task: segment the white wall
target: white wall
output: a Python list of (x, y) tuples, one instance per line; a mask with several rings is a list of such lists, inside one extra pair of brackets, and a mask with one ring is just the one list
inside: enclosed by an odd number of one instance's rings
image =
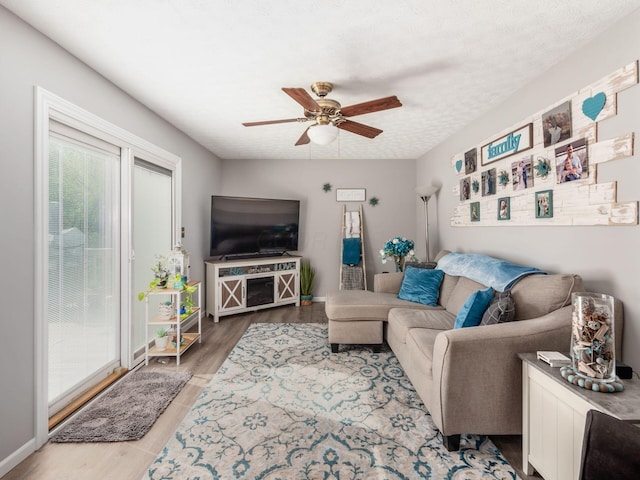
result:
[[(435, 182), (444, 184), (437, 201), (438, 234), (434, 248), (485, 253), (520, 263), (539, 267), (550, 272), (570, 272), (582, 275), (587, 290), (610, 294), (619, 298), (625, 303), (625, 323), (623, 335), (623, 361), (640, 370), (640, 308), (638, 304), (640, 261), (640, 226), (611, 227), (451, 227), (449, 219), (459, 199), (450, 192), (458, 180), (450, 166), (451, 157), (479, 144), (493, 135), (516, 124), (532, 113), (539, 111), (640, 57), (640, 11), (636, 11), (603, 35), (541, 76), (494, 110), (483, 114), (473, 122), (419, 159), (417, 167), (419, 183)], [(598, 123), (598, 140), (608, 139), (630, 132), (635, 132), (635, 155), (630, 158), (598, 165), (598, 183), (618, 180), (618, 201), (637, 201), (640, 197), (640, 155), (638, 144), (640, 133), (640, 85), (636, 85), (618, 95), (618, 116)], [(418, 215), (418, 232), (423, 226), (422, 216)], [(477, 116), (479, 112), (470, 112), (470, 117)]]
[(20, 449), (28, 450), (28, 444), (34, 436), (34, 210), (34, 86), (38, 85), (176, 155), (183, 158), (183, 224), (186, 229), (185, 247), (192, 255), (192, 275), (203, 278), (203, 258), (208, 251), (209, 196), (218, 189), (220, 176), (220, 161), (186, 136), (10, 13), (0, 6), (0, 143), (2, 147), (0, 185), (0, 224), (2, 228), (0, 239), (1, 264), (0, 289), (4, 301), (0, 355), (0, 473), (9, 456)]
[[(405, 236), (422, 245), (424, 234), (414, 238), (416, 206), (416, 195), (414, 191), (415, 161), (392, 161), (307, 159), (303, 160), (261, 161), (226, 161), (224, 165), (222, 195), (301, 199), (301, 224), (299, 254), (310, 259), (317, 272), (313, 294), (317, 297), (324, 297), (327, 291), (337, 290), (339, 285), (342, 204), (346, 204), (348, 210), (356, 210), (361, 203), (363, 207), (367, 275), (370, 290), (373, 286), (373, 274), (385, 271), (395, 271), (392, 263), (382, 264), (378, 252), (387, 240), (397, 235)], [(366, 202), (337, 202), (335, 188), (366, 188)], [(334, 188), (326, 194), (322, 189), (324, 183), (330, 183)], [(381, 201), (374, 207), (368, 203), (371, 197), (376, 197)]]

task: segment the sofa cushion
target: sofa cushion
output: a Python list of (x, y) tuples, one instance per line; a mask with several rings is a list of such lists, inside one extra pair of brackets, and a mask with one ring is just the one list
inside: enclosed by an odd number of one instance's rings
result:
[(488, 325), (513, 321), (515, 317), (515, 305), (510, 291), (506, 291), (504, 292), (496, 292), (482, 318), (480, 325)]
[(444, 274), (441, 270), (425, 269), (410, 267), (406, 269), (400, 291), (398, 294), (398, 298), (432, 306), (436, 306), (438, 302), (439, 292)]
[(464, 277), (456, 277), (458, 280), (446, 303), (446, 310), (455, 315), (457, 315), (460, 310), (471, 294), (476, 291), (487, 288), (486, 286)]
[(401, 287), (402, 281), (404, 277), (404, 272), (393, 272), (391, 273), (382, 273), (374, 275), (374, 292), (385, 293), (392, 293), (397, 295)]
[(550, 275), (530, 275), (523, 278), (512, 287), (511, 292), (516, 306), (515, 320), (525, 320), (539, 317), (547, 314), (571, 303), (571, 292), (583, 290), (582, 280), (580, 276), (568, 274), (554, 274)]
[(490, 286), (485, 289), (476, 291), (472, 293), (458, 313), (455, 320), (454, 329), (477, 326), (479, 325), (482, 319), (483, 315), (492, 299), (494, 291)]
[(460, 278), (460, 277), (445, 274), (441, 285), (439, 299), (439, 304), (446, 308), (448, 304), (450, 298)]
[(439, 331), (452, 329), (455, 321), (455, 316), (445, 310), (423, 310), (400, 308), (394, 308), (389, 311), (388, 320), (388, 329), (393, 331), (396, 338), (403, 343), (406, 343), (406, 337), (409, 330), (416, 328), (437, 330)]
[(337, 321), (366, 320), (387, 320), (389, 310), (394, 307), (415, 308), (421, 309), (442, 308), (440, 307), (432, 307), (417, 303), (404, 300), (397, 298), (397, 293), (375, 293), (370, 291), (360, 290), (341, 290), (327, 293), (325, 299), (325, 313), (330, 320)]
[(437, 335), (441, 333), (441, 330), (437, 330), (418, 328), (413, 328), (408, 331), (406, 343), (406, 348), (413, 353), (412, 357), (413, 361), (418, 362), (423, 367), (420, 369), (430, 380), (432, 377), (433, 352)]

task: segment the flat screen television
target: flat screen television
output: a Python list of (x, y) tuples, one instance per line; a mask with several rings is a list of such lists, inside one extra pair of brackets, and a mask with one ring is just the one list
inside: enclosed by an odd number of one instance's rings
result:
[(300, 200), (219, 196), (213, 195), (211, 199), (210, 256), (227, 257), (246, 257), (272, 255), (279, 255), (298, 249), (298, 239)]

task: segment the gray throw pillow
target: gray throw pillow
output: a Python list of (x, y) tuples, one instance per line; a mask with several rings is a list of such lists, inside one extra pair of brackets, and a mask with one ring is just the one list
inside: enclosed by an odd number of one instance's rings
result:
[(510, 291), (508, 290), (504, 292), (497, 292), (483, 315), (480, 325), (488, 325), (514, 321), (515, 316), (515, 304)]
[(405, 268), (411, 266), (411, 267), (427, 269), (435, 269), (438, 263), (434, 262), (422, 262), (412, 261), (408, 261), (406, 262), (405, 263)]

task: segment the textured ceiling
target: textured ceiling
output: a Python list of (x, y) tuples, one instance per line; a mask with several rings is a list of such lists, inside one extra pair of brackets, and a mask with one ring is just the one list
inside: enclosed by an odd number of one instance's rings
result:
[[(638, 0), (374, 0), (269, 0), (0, 0), (3, 5), (222, 159), (295, 159), (300, 158), (415, 159), (455, 132), (632, 11), (640, 7)], [(396, 94), (404, 106), (352, 118), (385, 131), (371, 140), (345, 131), (329, 146), (293, 146), (309, 124), (291, 123), (243, 128), (242, 122), (302, 117), (302, 108), (280, 89), (284, 87), (307, 88), (315, 81), (333, 82), (334, 90), (329, 96), (346, 106)]]

